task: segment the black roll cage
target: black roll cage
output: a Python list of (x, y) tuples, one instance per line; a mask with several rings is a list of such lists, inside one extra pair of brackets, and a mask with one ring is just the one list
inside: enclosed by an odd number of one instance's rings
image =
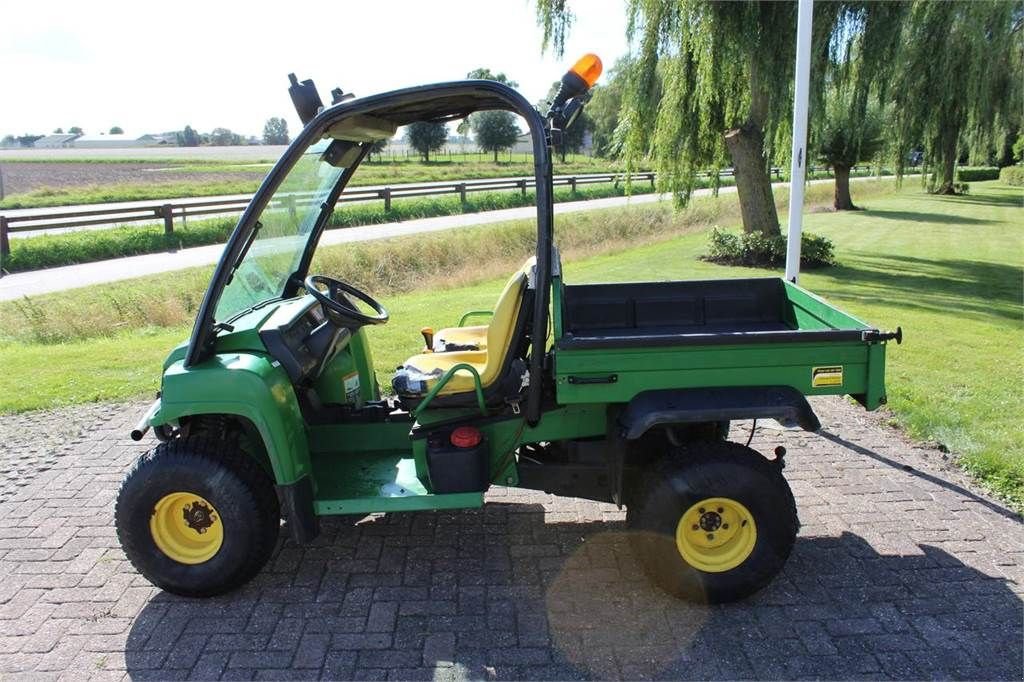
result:
[[(476, 111), (501, 109), (513, 112), (525, 119), (532, 139), (537, 207), (536, 292), (534, 299), (533, 325), (534, 337), (530, 356), (529, 379), (525, 416), (528, 423), (535, 424), (540, 418), (546, 336), (537, 341), (537, 330), (547, 330), (550, 291), (553, 236), (552, 170), (547, 121), (520, 93), (504, 84), (488, 80), (464, 80), (418, 86), (345, 101), (325, 108), (307, 123), (266, 177), (241, 216), (227, 243), (202, 302), (190, 338), (184, 364), (188, 368), (201, 362), (212, 354), (216, 332), (213, 316), (222, 293), (261, 213), (285, 177), (308, 147), (322, 137), (327, 128), (341, 120), (355, 115), (374, 115), (402, 125), (418, 121), (445, 121), (463, 118)], [(289, 279), (281, 296), (293, 295), (305, 276), (334, 205), (331, 210), (322, 212), (313, 228), (297, 270)], [(364, 144), (361, 152), (353, 164), (343, 172), (328, 199), (333, 204), (367, 154), (370, 145)]]

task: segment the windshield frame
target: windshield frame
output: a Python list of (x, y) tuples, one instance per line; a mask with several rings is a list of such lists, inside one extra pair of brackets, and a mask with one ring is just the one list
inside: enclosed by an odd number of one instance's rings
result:
[[(537, 258), (533, 321), (535, 329), (546, 329), (551, 282), (553, 209), (552, 200), (552, 168), (546, 120), (528, 100), (515, 90), (499, 82), (484, 80), (465, 80), (418, 86), (345, 101), (323, 109), (305, 126), (268, 174), (240, 218), (216, 267), (194, 323), (184, 363), (186, 368), (198, 364), (213, 354), (217, 332), (213, 315), (227, 282), (257, 220), (284, 179), (309, 146), (322, 138), (327, 128), (348, 117), (375, 112), (396, 112), (396, 118), (401, 118), (402, 108), (438, 102), (442, 108), (430, 111), (430, 117), (408, 118), (408, 122), (419, 120), (447, 121), (465, 117), (477, 110), (502, 109), (518, 114), (525, 120), (532, 141), (536, 187), (537, 231)], [(544, 351), (531, 353), (527, 420), (534, 424), (539, 418)], [(306, 275), (331, 210), (323, 212), (310, 233), (304, 254), (283, 295)], [(365, 157), (364, 153), (340, 177), (334, 193), (336, 199)]]
[[(242, 214), (215, 269), (192, 330), (184, 363), (187, 368), (199, 363), (209, 355), (215, 336), (215, 324), (214, 315), (222, 294), (235, 269), (234, 265), (239, 261), (250, 244), (250, 238), (263, 211), (270, 202), (279, 187), (310, 146), (319, 141), (328, 125), (336, 117), (325, 117), (326, 110), (312, 120), (295, 138), (265, 178)], [(340, 176), (331, 195), (335, 201), (365, 156), (365, 152)], [(331, 212), (326, 210), (318, 218), (317, 224), (310, 232), (309, 240), (318, 235)], [(290, 279), (302, 272), (301, 265)], [(283, 291), (278, 294), (278, 300), (285, 295)], [(274, 301), (273, 296), (263, 303)], [(305, 252), (301, 260), (306, 261)], [(310, 248), (307, 241), (306, 252)]]
[[(295, 251), (294, 269), (285, 276), (276, 294), (254, 302), (246, 308), (242, 308), (222, 318), (217, 316), (219, 305), (223, 299), (223, 295), (229, 288), (250, 254), (250, 250), (258, 240), (258, 233), (263, 227), (262, 212), (257, 217), (240, 250), (239, 255), (231, 264), (231, 270), (213, 312), (215, 323), (222, 322), (230, 323), (254, 309), (260, 308), (269, 303), (293, 297), (302, 283), (302, 278), (296, 276), (308, 267), (307, 256), (310, 252), (310, 244), (312, 235), (329, 220), (337, 201), (349, 180), (370, 150), (371, 144), (361, 144), (354, 160), (349, 166), (342, 168), (327, 192), (323, 194), (321, 202), (315, 210), (315, 219), (308, 232), (305, 233), (305, 243)], [(299, 156), (270, 197), (271, 203), (297, 166), (317, 144), (315, 140)]]

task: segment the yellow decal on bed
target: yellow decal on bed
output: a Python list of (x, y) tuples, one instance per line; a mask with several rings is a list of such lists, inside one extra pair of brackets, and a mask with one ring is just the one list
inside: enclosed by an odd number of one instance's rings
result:
[(811, 383), (813, 388), (824, 387), (843, 386), (843, 366), (820, 366), (818, 367), (812, 367)]

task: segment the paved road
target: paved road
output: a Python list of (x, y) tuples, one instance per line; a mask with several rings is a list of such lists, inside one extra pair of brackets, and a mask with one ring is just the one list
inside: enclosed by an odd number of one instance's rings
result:
[[(42, 294), (192, 267), (215, 264), (219, 259), (224, 249), (223, 243), (180, 250), (12, 274), (0, 277), (0, 301)], [(330, 230), (321, 238), (321, 245), (328, 245), (386, 238), (487, 224), (511, 220), (533, 218), (536, 214), (536, 207), (529, 206), (511, 209), (464, 214)], [(554, 206), (555, 215), (560, 214), (647, 203), (660, 200), (658, 195), (647, 194), (630, 197), (616, 197), (585, 201), (559, 203)], [(728, 187), (720, 189), (722, 193), (736, 190)], [(700, 189), (697, 194), (708, 192)]]
[[(917, 446), (841, 399), (814, 399), (825, 428), (820, 435), (761, 428), (753, 445), (766, 452), (781, 442), (789, 449), (787, 475), (795, 491), (803, 525), (792, 557), (779, 579), (745, 603), (709, 608), (675, 601), (647, 584), (625, 543), (622, 513), (608, 505), (498, 489), (481, 510), (369, 517), (354, 528), (329, 520), (316, 544), (301, 549), (284, 540), (269, 566), (243, 591), (212, 600), (179, 599), (150, 587), (125, 561), (111, 529), (112, 504), (120, 476), (145, 446), (126, 439), (144, 405), (106, 405), (0, 417), (0, 676), (137, 679), (498, 679), (895, 678), (1021, 679), (1024, 529), (1019, 518), (973, 489), (939, 451)], [(745, 438), (748, 424), (737, 425), (732, 438)]]

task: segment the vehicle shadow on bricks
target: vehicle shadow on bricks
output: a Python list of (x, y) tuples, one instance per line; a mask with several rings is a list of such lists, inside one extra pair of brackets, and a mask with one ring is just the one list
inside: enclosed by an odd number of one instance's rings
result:
[(287, 541), (258, 578), (237, 593), (209, 600), (191, 600), (160, 593), (148, 603), (133, 624), (126, 647), (127, 670), (133, 679), (203, 678), (462, 679), (934, 678), (1020, 679), (1023, 674), (1021, 600), (1003, 580), (987, 576), (936, 547), (919, 544), (920, 554), (892, 556), (879, 553), (864, 539), (847, 531), (836, 537), (800, 537), (785, 571), (765, 590), (742, 603), (710, 607), (679, 602), (650, 585), (634, 559), (622, 521), (552, 522), (551, 518), (574, 513), (571, 499), (562, 512), (534, 504), (488, 503), (483, 509), (371, 517), (354, 526), (336, 518), (325, 521), (322, 535), (312, 546), (298, 547)]

